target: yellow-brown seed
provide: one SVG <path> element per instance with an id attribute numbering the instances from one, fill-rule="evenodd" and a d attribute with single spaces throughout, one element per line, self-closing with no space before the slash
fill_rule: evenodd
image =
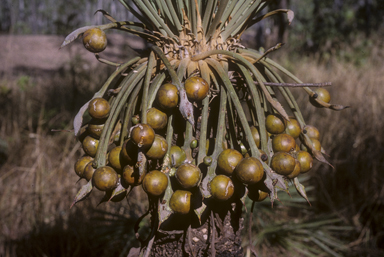
<path id="1" fill-rule="evenodd" d="M 193 101 L 200 101 L 204 99 L 209 93 L 209 84 L 205 80 L 200 77 L 196 76 L 194 76 L 186 79 L 184 85 L 188 98 Z"/>
<path id="2" fill-rule="evenodd" d="M 115 170 L 111 167 L 107 166 L 102 166 L 104 167 L 97 168 L 94 173 L 92 178 L 94 186 L 101 191 L 106 191 L 114 189 L 117 185 L 119 180 L 118 175 Z"/>
<path id="3" fill-rule="evenodd" d="M 106 35 L 104 31 L 98 28 L 93 28 L 86 30 L 83 34 L 83 44 L 85 48 L 89 51 L 93 53 L 98 53 L 104 51 L 107 46 L 107 39 Z"/>
<path id="4" fill-rule="evenodd" d="M 232 196 L 234 192 L 234 185 L 232 181 L 228 176 L 222 175 L 218 175 L 214 177 L 210 183 L 210 191 L 212 195 L 213 198 L 220 201 L 224 201 L 227 200 L 232 197 Z"/>
<path id="5" fill-rule="evenodd" d="M 169 204 L 170 208 L 176 213 L 183 214 L 188 214 L 190 211 L 190 207 L 191 197 L 192 193 L 188 191 L 182 190 L 176 190 L 172 195 Z"/>

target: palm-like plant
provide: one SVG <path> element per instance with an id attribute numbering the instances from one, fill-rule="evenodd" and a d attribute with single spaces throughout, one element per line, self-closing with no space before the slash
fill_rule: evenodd
<path id="1" fill-rule="evenodd" d="M 103 183 L 112 178 L 116 178 L 110 187 L 95 180 L 95 175 L 79 192 L 75 199 L 74 204 L 86 197 L 96 185 L 97 189 L 106 190 L 106 200 L 123 195 L 138 183 L 124 186 L 125 165 L 137 170 L 137 176 L 142 177 L 151 170 L 159 170 L 166 175 L 166 181 L 160 179 L 152 184 L 144 177 L 144 188 L 149 196 L 149 211 L 152 215 L 152 233 L 141 243 L 147 257 L 152 249 L 155 254 L 170 247 L 175 248 L 174 242 L 183 241 L 184 250 L 194 256 L 200 251 L 210 252 L 213 256 L 218 252 L 230 251 L 232 255 L 241 254 L 238 231 L 242 228 L 241 209 L 248 191 L 268 192 L 272 203 L 277 198 L 277 190 L 287 190 L 288 181 L 292 182 L 299 193 L 307 199 L 304 187 L 298 182 L 296 169 L 300 167 L 297 147 L 291 147 L 287 154 L 292 159 L 296 174 L 291 176 L 293 170 L 278 172 L 279 167 L 273 161 L 275 150 L 266 122 L 266 115 L 278 116 L 284 127 L 288 120 L 297 120 L 300 135 L 298 139 L 317 160 L 328 163 L 322 153 L 324 149 L 316 147 L 307 131 L 307 126 L 289 87 L 302 87 L 315 105 L 340 111 L 344 106 L 329 104 L 329 100 L 310 88 L 329 84 L 305 84 L 277 63 L 266 57 L 269 53 L 280 48 L 282 44 L 278 44 L 264 52 L 248 49 L 240 44 L 240 38 L 245 29 L 274 14 L 286 14 L 290 23 L 293 18 L 293 11 L 283 9 L 263 13 L 270 1 L 254 0 L 161 0 L 134 0 L 130 2 L 119 0 L 140 22 L 117 21 L 106 12 L 100 11 L 112 22 L 102 25 L 79 28 L 65 38 L 62 47 L 84 34 L 83 38 L 89 40 L 85 47 L 94 52 L 100 52 L 89 46 L 95 27 L 99 38 L 105 37 L 102 32 L 109 29 L 116 29 L 137 35 L 152 44 L 149 55 L 134 58 L 122 64 L 116 64 L 96 56 L 100 61 L 118 67 L 92 99 L 81 108 L 74 121 L 75 133 L 81 141 L 87 124 L 83 120 L 84 113 L 92 108 L 95 99 L 108 98 L 110 107 L 107 111 L 108 117 L 97 121 L 104 125 L 97 141 L 97 150 L 93 153 L 85 151 L 95 159 L 90 162 L 98 178 L 105 174 L 97 170 L 110 164 L 121 176 L 105 175 Z M 159 159 L 148 154 L 155 143 L 144 144 L 149 132 L 143 132 L 144 124 L 154 124 L 146 111 L 154 107 L 166 113 L 166 127 L 155 131 L 160 137 L 164 136 L 161 150 L 165 152 Z M 224 148 L 235 149 L 262 169 L 250 168 L 244 176 L 239 174 L 244 172 L 231 166 L 231 174 L 219 175 L 221 168 L 218 159 Z M 200 169 L 196 186 L 184 188 L 179 179 L 177 157 L 182 156 L 181 163 L 189 163 Z M 171 84 L 178 90 L 178 110 L 168 109 L 159 103 L 159 93 L 163 84 Z M 121 147 L 118 157 L 122 167 L 115 167 L 110 156 L 112 146 Z M 183 190 L 184 197 L 175 204 L 172 198 L 176 190 Z M 290 110 L 285 109 L 275 96 L 280 92 Z M 165 192 L 150 191 L 159 183 L 165 183 Z M 134 151 L 133 164 L 124 157 L 124 152 Z M 283 81 L 281 73 L 295 81 L 289 84 Z M 175 224 L 180 216 L 189 218 L 182 224 Z M 166 246 L 161 243 L 165 236 L 173 240 Z M 192 89 L 186 87 L 190 77 L 198 78 L 192 82 Z M 181 147 L 178 153 L 170 151 L 173 145 Z M 209 85 L 207 93 L 201 88 L 201 82 Z M 104 49 L 106 44 L 103 40 L 100 51 Z M 230 236 L 226 231 L 231 228 Z M 135 140 L 137 131 L 139 139 Z M 83 169 L 78 174 L 83 175 Z"/>
<path id="2" fill-rule="evenodd" d="M 250 211 L 247 223 L 249 227 L 247 231 L 247 237 L 243 244 L 247 246 L 247 253 L 250 253 L 254 248 L 248 245 L 254 245 L 260 253 L 264 253 L 269 252 L 271 248 L 277 249 L 273 253 L 280 252 L 285 256 L 345 256 L 350 254 L 348 244 L 344 239 L 348 234 L 353 233 L 354 227 L 345 223 L 345 221 L 336 214 L 322 215 L 314 214 L 312 206 L 302 204 L 306 201 L 297 192 L 293 191 L 290 195 L 282 194 L 280 198 L 281 204 L 277 204 L 277 210 L 283 208 L 282 212 L 270 208 L 268 202 L 255 202 L 247 201 L 246 204 Z M 300 182 L 308 184 L 310 178 L 307 174 L 300 177 Z M 286 213 L 293 213 L 296 215 L 293 220 L 289 220 Z M 314 187 L 308 186 L 305 190 L 310 194 L 314 191 Z M 316 202 L 316 198 L 311 197 L 307 198 L 312 202 Z"/>

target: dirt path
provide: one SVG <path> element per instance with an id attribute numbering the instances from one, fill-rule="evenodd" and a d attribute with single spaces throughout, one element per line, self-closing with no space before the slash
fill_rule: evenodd
<path id="1" fill-rule="evenodd" d="M 45 72 L 52 72 L 56 71 L 78 56 L 87 61 L 91 65 L 102 65 L 95 58 L 93 54 L 85 50 L 82 45 L 80 38 L 73 43 L 59 50 L 59 48 L 65 37 L 53 35 L 0 35 L 0 44 L 2 47 L 0 50 L 0 78 L 15 77 L 26 73 L 29 75 L 31 74 L 38 75 Z M 134 49 L 144 49 L 144 43 L 138 37 L 115 34 L 108 34 L 108 47 L 100 56 L 116 62 L 127 60 L 133 53 L 130 47 Z"/>

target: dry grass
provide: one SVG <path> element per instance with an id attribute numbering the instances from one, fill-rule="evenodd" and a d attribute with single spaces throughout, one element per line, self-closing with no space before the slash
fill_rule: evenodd
<path id="1" fill-rule="evenodd" d="M 334 59 L 326 64 L 319 64 L 315 59 L 299 57 L 299 62 L 296 58 L 294 63 L 286 61 L 288 66 L 294 67 L 294 72 L 303 82 L 320 82 L 331 81 L 333 85 L 329 89 L 332 96 L 332 103 L 351 106 L 350 108 L 339 112 L 316 108 L 308 103 L 308 96 L 302 92 L 296 92 L 307 124 L 314 125 L 320 129 L 322 145 L 330 156 L 326 158 L 334 165 L 334 169 L 318 162 L 311 174 L 312 178 L 311 182 L 315 187 L 316 208 L 318 213 L 334 212 L 348 224 L 355 226 L 355 234 L 351 234 L 349 245 L 355 252 L 356 256 L 376 256 L 383 253 L 382 246 L 384 242 L 384 225 L 382 221 L 384 217 L 384 192 L 383 188 L 384 178 L 384 135 L 382 131 L 384 124 L 382 113 L 384 109 L 384 66 L 382 66 L 383 48 L 381 44 L 371 50 L 363 65 L 358 67 L 350 63 L 341 62 Z"/>
<path id="2" fill-rule="evenodd" d="M 327 67 L 318 65 L 314 62 L 307 60 L 300 64 L 294 72 L 305 81 L 332 81 L 333 85 L 329 90 L 332 95 L 332 102 L 350 106 L 350 108 L 339 112 L 335 112 L 328 110 L 317 109 L 305 103 L 306 99 L 302 99 L 302 106 L 306 106 L 303 111 L 308 124 L 312 124 L 318 127 L 322 134 L 321 143 L 330 155 L 330 160 L 337 168 L 333 170 L 325 166 L 321 166 L 314 176 L 327 176 L 342 180 L 335 181 L 323 188 L 332 189 L 336 192 L 329 192 L 333 199 L 326 199 L 331 208 L 339 207 L 345 201 L 347 208 L 348 202 L 344 199 L 348 197 L 370 204 L 380 199 L 384 192 L 380 189 L 383 182 L 382 165 L 382 154 L 384 138 L 381 129 L 384 125 L 381 116 L 384 109 L 384 91 L 382 87 L 384 83 L 384 67 L 378 63 L 372 61 L 363 66 L 358 68 L 350 64 L 334 62 Z M 353 184 L 360 190 L 353 192 L 345 192 Z M 365 200 L 362 196 L 368 197 Z"/>
<path id="3" fill-rule="evenodd" d="M 1 155 L 0 180 L 0 256 L 105 256 L 107 252 L 115 255 L 123 250 L 126 242 L 131 242 L 134 237 L 132 228 L 135 220 L 144 212 L 145 195 L 139 190 L 134 190 L 129 204 L 137 207 L 131 210 L 126 201 L 119 203 L 105 203 L 95 208 L 103 196 L 102 192 L 94 192 L 90 198 L 69 209 L 74 197 L 85 181 L 78 181 L 73 169 L 75 161 L 84 153 L 72 132 L 52 132 L 51 129 L 71 129 L 72 119 L 85 100 L 91 97 L 101 81 L 105 80 L 111 70 L 107 69 L 104 75 L 86 66 L 83 60 L 78 56 L 55 72 L 49 73 L 33 70 L 24 70 L 20 75 L 4 76 L 0 83 L 0 99 L 1 107 L 0 139 L 8 144 L 7 159 Z M 111 222 L 115 222 L 126 235 L 118 240 L 105 240 L 105 230 Z"/>
<path id="4" fill-rule="evenodd" d="M 44 74 L 44 81 L 31 72 L 11 79 L 7 78 L 0 79 L 0 101 L 1 107 L 0 138 L 8 143 L 8 158 L 0 168 L 0 255 L 9 256 L 59 256 L 110 256 L 122 250 L 130 239 L 133 221 L 144 211 L 145 206 L 136 203 L 145 202 L 144 195 L 137 191 L 130 201 L 130 206 L 126 202 L 96 206 L 102 195 L 95 191 L 90 198 L 69 209 L 74 196 L 84 182 L 76 183 L 77 178 L 73 171 L 73 164 L 83 152 L 71 133 L 63 132 L 51 132 L 52 128 L 70 129 L 72 119 L 83 102 L 90 97 L 107 74 L 97 76 L 100 72 L 83 68 L 82 61 L 78 57 L 54 74 Z M 332 81 L 332 102 L 352 107 L 339 113 L 310 106 L 304 92 L 296 92 L 307 123 L 318 127 L 322 135 L 322 145 L 330 155 L 329 160 L 335 167 L 334 171 L 324 164 L 317 164 L 311 173 L 316 190 L 310 193 L 317 198 L 313 208 L 318 214 L 334 212 L 348 224 L 353 225 L 356 231 L 347 239 L 350 247 L 354 249 L 357 256 L 375 256 L 383 239 L 384 199 L 383 185 L 384 157 L 384 140 L 382 130 L 384 122 L 381 116 L 384 109 L 384 68 L 379 61 L 384 52 L 382 48 L 376 48 L 363 66 L 358 67 L 334 60 L 326 65 L 318 63 L 308 58 L 292 59 L 285 58 L 281 62 L 288 67 L 294 67 L 294 73 L 305 82 L 319 82 Z M 123 228 L 126 235 L 121 241 L 113 238 L 114 234 L 122 234 L 115 227 Z"/>
<path id="5" fill-rule="evenodd" d="M 334 237 L 331 241 L 334 245 L 328 245 L 336 254 L 326 252 L 314 254 L 318 256 L 382 256 L 384 241 L 384 191 L 382 186 L 384 182 L 384 138 L 381 130 L 384 126 L 381 116 L 384 109 L 384 88 L 384 68 L 381 64 L 384 51 L 383 45 L 378 45 L 365 55 L 365 60 L 359 60 L 359 66 L 332 58 L 326 63 L 319 62 L 316 57 L 309 57 L 284 54 L 273 58 L 291 71 L 304 82 L 332 82 L 332 86 L 327 88 L 332 96 L 331 103 L 351 106 L 340 112 L 313 107 L 309 102 L 308 95 L 301 89 L 293 90 L 305 119 L 306 123 L 317 127 L 321 134 L 321 144 L 328 154 L 327 158 L 334 168 L 316 161 L 312 171 L 307 174 L 311 177 L 304 184 L 309 190 L 308 195 L 311 199 L 311 208 L 304 202 L 295 202 L 297 197 L 292 187 L 292 198 L 286 197 L 285 193 L 278 193 L 282 201 L 268 213 L 268 203 L 261 203 L 255 207 L 253 243 L 257 241 L 259 252 L 262 256 L 311 256 L 304 254 L 299 255 L 297 245 L 303 251 L 313 247 L 318 250 L 324 250 L 311 240 L 312 236 L 320 235 L 324 239 Z M 315 224 L 325 222 L 329 219 L 337 222 L 329 226 Z M 245 244 L 249 241 L 246 235 Z"/>

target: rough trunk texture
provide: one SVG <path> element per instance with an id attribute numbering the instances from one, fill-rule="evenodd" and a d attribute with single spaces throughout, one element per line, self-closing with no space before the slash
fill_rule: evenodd
<path id="1" fill-rule="evenodd" d="M 196 257 L 209 256 L 238 257 L 243 256 L 243 250 L 241 246 L 241 232 L 243 228 L 243 218 L 241 217 L 242 209 L 242 202 L 235 203 L 217 202 L 209 201 L 207 209 L 201 217 L 201 226 L 198 219 L 195 214 L 185 215 L 173 215 L 162 225 L 160 230 L 156 234 L 150 255 L 154 257 L 165 256 L 192 256 Z"/>

